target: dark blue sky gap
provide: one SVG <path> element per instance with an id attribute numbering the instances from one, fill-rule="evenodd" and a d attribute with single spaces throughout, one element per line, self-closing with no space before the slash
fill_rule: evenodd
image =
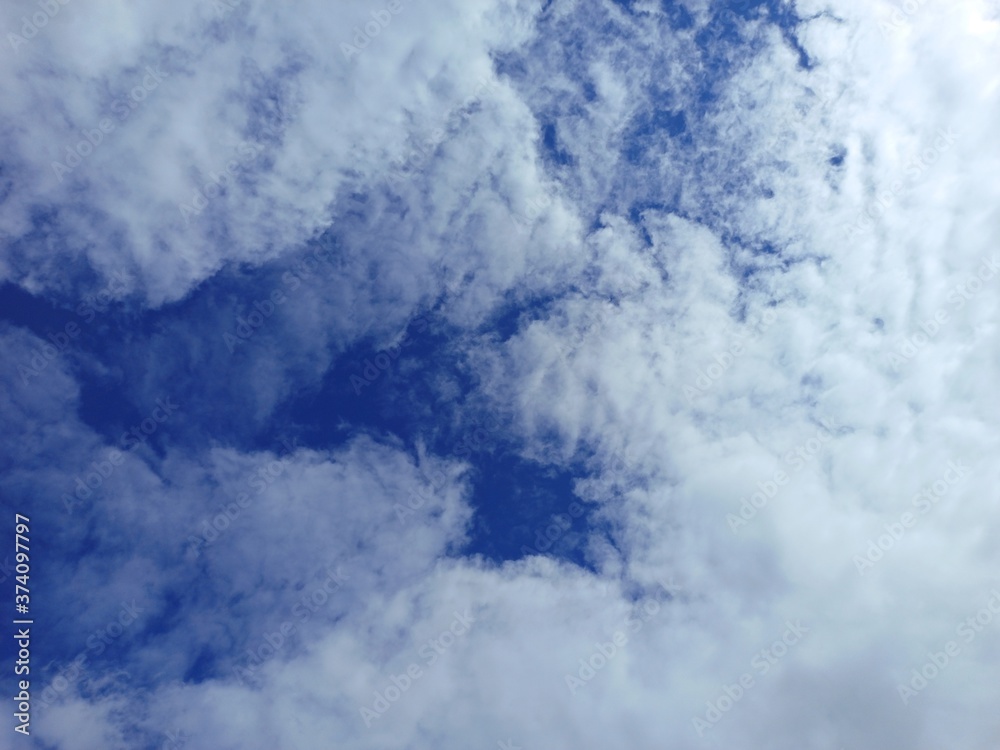
<path id="1" fill-rule="evenodd" d="M 63 356 L 82 385 L 79 417 L 112 445 L 123 431 L 147 415 L 132 386 L 162 361 L 152 356 L 153 344 L 184 335 L 183 347 L 162 380 L 178 387 L 177 399 L 186 404 L 185 418 L 165 424 L 148 443 L 159 454 L 169 447 L 203 446 L 210 439 L 245 450 L 280 450 L 280 440 L 288 436 L 304 447 L 333 450 L 361 432 L 380 439 L 398 438 L 413 454 L 419 439 L 440 456 L 470 462 L 471 503 L 475 510 L 470 543 L 461 552 L 500 562 L 520 559 L 529 550 L 592 569 L 583 546 L 584 535 L 599 533 L 615 544 L 614 528 L 589 513 L 564 525 L 552 523 L 555 515 L 568 519 L 575 479 L 589 475 L 586 453 L 565 467 L 544 466 L 518 456 L 520 447 L 506 429 L 485 429 L 506 416 L 488 413 L 468 363 L 456 358 L 452 332 L 430 311 L 431 326 L 421 332 L 411 327 L 404 350 L 357 395 L 350 381 L 381 353 L 374 341 L 364 340 L 347 347 L 316 387 L 299 391 L 279 406 L 263 431 L 239 411 L 240 398 L 229 399 L 238 406 L 226 413 L 214 408 L 231 386 L 228 375 L 245 371 L 253 350 L 219 358 L 218 330 L 203 322 L 227 320 L 274 285 L 274 268 L 250 272 L 229 266 L 183 300 L 153 312 L 137 310 L 128 301 L 112 304 L 89 324 L 74 312 L 75 300 L 64 309 L 7 284 L 0 289 L 0 321 L 28 328 L 42 338 L 74 321 L 84 332 Z M 655 106 L 631 122 L 623 151 L 637 165 L 656 155 L 666 139 L 690 146 L 725 79 L 754 52 L 758 43 L 739 36 L 739 19 L 758 18 L 777 25 L 805 68 L 811 63 L 794 36 L 799 20 L 790 5 L 773 0 L 719 3 L 711 22 L 693 38 L 703 57 L 695 104 L 683 107 L 669 91 L 653 92 Z M 564 45 L 564 70 L 578 79 L 580 102 L 556 103 L 537 112 L 540 145 L 548 170 L 563 171 L 579 167 L 560 137 L 564 117 L 582 116 L 581 103 L 595 100 L 596 90 L 587 73 L 588 49 L 580 42 Z M 246 135 L 265 144 L 278 140 L 288 97 L 279 84 L 260 71 L 244 70 L 246 85 L 262 103 Z M 478 334 L 506 340 L 532 319 L 545 316 L 553 299 L 509 299 Z M 650 187 L 646 195 L 625 207 L 630 219 L 652 245 L 640 214 L 648 208 L 678 212 L 679 198 Z M 210 649 L 205 649 L 183 678 L 200 682 L 221 668 Z M 689 29 L 694 20 L 678 3 L 664 0 L 663 7 L 671 29 Z M 781 249 L 762 241 L 727 236 L 727 243 L 767 256 L 780 255 Z M 169 607 L 153 616 L 142 636 L 146 640 L 173 628 Z M 528 71 L 516 53 L 497 58 L 497 71 L 517 79 Z M 38 635 L 56 644 L 60 626 L 42 625 Z M 64 658 L 72 658 L 84 644 L 66 642 Z M 746 283 L 753 283 L 753 266 L 737 269 Z M 90 357 L 109 366 L 98 374 L 88 363 Z M 834 167 L 844 160 L 842 150 L 833 150 L 830 159 Z M 188 320 L 203 321 L 202 329 L 192 330 L 183 325 Z M 166 604 L 186 594 L 167 591 Z M 634 13 L 634 2 L 620 0 L 619 5 Z M 46 217 L 40 216 L 39 236 L 44 235 Z M 75 275 L 89 273 L 82 263 Z"/>
<path id="2" fill-rule="evenodd" d="M 400 439 L 414 454 L 418 439 L 440 456 L 471 462 L 472 503 L 476 511 L 470 543 L 464 551 L 499 562 L 524 557 L 524 546 L 586 566 L 587 562 L 578 544 L 587 518 L 581 518 L 549 549 L 536 548 L 537 532 L 546 530 L 554 514 L 565 514 L 574 497 L 573 480 L 586 474 L 583 465 L 562 468 L 546 467 L 517 456 L 518 447 L 501 425 L 506 421 L 474 402 L 476 384 L 465 363 L 454 359 L 453 332 L 443 329 L 430 313 L 423 318 L 434 323 L 421 333 L 412 322 L 397 358 L 389 358 L 368 339 L 342 352 L 317 389 L 298 394 L 279 407 L 263 433 L 247 434 L 239 421 L 215 421 L 215 430 L 203 438 L 249 450 L 279 450 L 280 439 L 290 436 L 299 446 L 334 450 L 359 433 Z M 122 432 L 148 416 L 125 387 L 129 365 L 114 366 L 115 357 L 143 352 L 153 334 L 170 329 L 172 320 L 188 318 L 210 300 L 230 296 L 259 297 L 252 283 L 241 292 L 239 275 L 222 272 L 180 303 L 138 316 L 124 313 L 122 304 L 113 305 L 89 324 L 71 310 L 65 310 L 10 285 L 0 288 L 0 320 L 26 327 L 42 337 L 75 321 L 83 331 L 65 356 L 82 384 L 79 418 L 115 446 Z M 483 332 L 505 341 L 522 325 L 543 314 L 550 301 L 512 301 L 499 310 Z M 167 444 L 188 444 L 183 422 L 196 416 L 185 414 L 185 420 L 165 424 L 150 438 L 149 445 L 161 455 Z M 177 383 L 178 402 L 188 401 L 192 391 L 212 379 L 191 370 L 185 383 Z M 119 372 L 111 377 L 96 375 L 83 365 L 91 354 Z M 131 338 L 131 345 L 123 350 L 109 339 Z M 385 371 L 374 365 L 374 361 L 391 363 Z M 355 378 L 377 373 L 370 383 Z"/>
<path id="3" fill-rule="evenodd" d="M 306 447 L 335 448 L 359 431 L 377 436 L 392 435 L 412 447 L 420 438 L 445 457 L 464 444 L 483 420 L 482 408 L 471 403 L 476 387 L 465 363 L 454 361 L 447 331 L 437 328 L 422 333 L 410 332 L 404 352 L 358 395 L 349 381 L 380 353 L 371 341 L 358 342 L 340 354 L 318 388 L 297 395 L 280 406 L 270 427 L 262 434 L 238 414 L 204 413 L 193 421 L 212 426 L 214 432 L 199 436 L 246 449 L 275 449 L 281 437 L 292 436 Z M 141 366 L 127 360 L 130 353 L 142 354 L 155 336 L 168 336 L 178 321 L 215 312 L 237 300 L 256 300 L 262 282 L 249 280 L 237 269 L 229 268 L 200 286 L 189 298 L 158 311 L 139 313 L 118 302 L 87 325 L 71 310 L 63 310 L 8 285 L 0 290 L 0 318 L 44 336 L 71 321 L 80 322 L 83 334 L 67 355 L 82 383 L 80 418 L 114 444 L 122 431 L 146 417 L 144 408 L 130 397 L 128 379 L 143 376 Z M 532 545 L 531 535 L 572 501 L 572 479 L 583 472 L 581 465 L 557 470 L 517 458 L 517 446 L 501 437 L 494 449 L 476 451 L 467 457 L 475 466 L 473 503 L 480 515 L 469 551 L 498 560 L 518 558 L 522 544 Z M 738 19 L 760 18 L 780 26 L 787 42 L 799 51 L 803 65 L 809 65 L 793 34 L 800 21 L 791 7 L 776 0 L 745 0 L 718 4 L 709 25 L 694 37 L 704 56 L 700 100 L 703 106 L 714 100 L 716 85 L 730 75 L 735 48 L 746 55 L 748 42 L 738 34 Z M 632 124 L 626 152 L 630 160 L 642 160 L 648 150 L 657 148 L 658 134 L 683 140 L 698 123 L 701 112 L 682 110 L 665 91 L 658 109 L 643 114 Z M 214 398 L 203 371 L 217 362 L 192 355 L 176 365 L 177 399 L 207 410 Z M 259 123 L 280 126 L 286 95 L 279 85 L 254 68 L 243 70 L 247 86 L 260 95 Z M 504 341 L 528 319 L 544 314 L 545 301 L 513 300 L 492 319 L 488 332 Z M 542 151 L 553 168 L 573 168 L 573 156 L 564 149 L 559 136 L 561 112 L 555 111 L 540 123 Z M 180 420 L 154 435 L 149 444 L 160 452 L 167 442 L 200 439 L 183 431 Z M 663 8 L 672 29 L 689 29 L 694 21 L 679 3 L 664 0 Z M 585 71 L 586 49 L 565 47 L 567 71 Z M 498 59 L 497 69 L 515 78 L 526 73 L 515 54 Z M 634 205 L 629 216 L 652 244 L 639 216 L 643 207 L 668 208 L 652 196 L 650 200 Z M 74 351 L 112 364 L 108 374 L 96 375 Z M 557 545 L 556 554 L 581 562 L 578 550 Z M 582 98 L 593 97 L 593 83 L 584 77 L 580 81 Z M 620 0 L 619 5 L 633 14 L 634 2 Z M 765 243 L 756 252 L 777 252 Z M 226 387 L 224 376 L 214 388 Z M 744 280 L 753 271 L 743 268 Z"/>
<path id="4" fill-rule="evenodd" d="M 341 353 L 317 390 L 299 394 L 280 406 L 271 426 L 261 435 L 237 414 L 204 414 L 201 423 L 213 425 L 214 433 L 202 436 L 245 449 L 276 449 L 279 439 L 290 435 L 306 447 L 335 448 L 360 430 L 374 436 L 393 435 L 411 447 L 421 438 L 442 456 L 452 455 L 451 446 L 463 445 L 482 419 L 481 407 L 468 405 L 476 387 L 463 363 L 450 358 L 447 332 L 410 333 L 407 347 L 386 371 L 357 395 L 349 380 L 380 353 L 371 341 L 357 343 Z M 103 361 L 119 362 L 109 375 L 96 376 L 70 354 L 82 383 L 80 417 L 113 444 L 122 431 L 145 416 L 144 409 L 129 397 L 128 379 L 142 374 L 134 363 L 123 361 L 127 352 L 142 352 L 154 335 L 168 335 L 175 322 L 226 306 L 233 299 L 256 299 L 256 287 L 237 270 L 227 269 L 199 287 L 189 298 L 162 310 L 139 314 L 118 304 L 86 326 L 76 348 Z M 580 465 L 557 471 L 517 458 L 517 445 L 501 442 L 494 451 L 479 451 L 468 457 L 475 467 L 473 503 L 480 515 L 469 551 L 498 560 L 516 559 L 534 532 L 572 501 L 572 477 L 582 475 Z M 737 19 L 761 18 L 780 26 L 788 41 L 799 50 L 793 33 L 799 21 L 790 7 L 775 0 L 746 0 L 719 4 L 711 22 L 694 39 L 703 52 L 704 71 L 700 96 L 702 106 L 712 102 L 716 85 L 730 74 L 734 50 L 749 43 L 738 34 Z M 639 160 L 657 144 L 657 134 L 684 139 L 702 114 L 677 108 L 666 91 L 659 109 L 643 114 L 633 123 L 626 152 L 630 160 Z M 71 310 L 60 310 L 9 285 L 0 290 L 0 319 L 26 326 L 41 336 L 79 319 Z M 213 400 L 198 370 L 215 363 L 191 357 L 178 365 L 179 400 L 189 401 L 195 410 Z M 491 321 L 493 335 L 505 340 L 527 319 L 544 313 L 544 302 L 514 300 Z M 284 104 L 281 88 L 255 70 L 244 70 L 248 86 L 262 94 L 261 122 L 279 123 Z M 541 122 L 541 146 L 553 168 L 572 168 L 574 158 L 561 146 L 559 112 Z M 672 28 L 685 30 L 693 24 L 690 14 L 675 2 L 664 0 L 663 7 Z M 149 441 L 155 450 L 163 450 L 164 441 L 198 439 L 169 423 Z M 498 70 L 516 78 L 525 72 L 514 55 L 497 60 Z M 640 218 L 641 207 L 667 207 L 653 199 L 633 206 L 630 217 L 652 244 Z M 581 71 L 587 50 L 569 48 L 566 70 Z M 579 550 L 558 548 L 555 553 L 580 561 Z M 580 82 L 584 100 L 588 85 L 593 96 L 593 84 L 584 77 Z M 631 14 L 634 3 L 622 0 L 618 3 Z M 443 395 L 442 383 L 449 383 L 448 396 Z M 765 244 L 757 252 L 775 252 Z"/>

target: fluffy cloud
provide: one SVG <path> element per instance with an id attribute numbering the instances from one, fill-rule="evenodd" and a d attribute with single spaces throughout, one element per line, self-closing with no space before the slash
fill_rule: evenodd
<path id="1" fill-rule="evenodd" d="M 181 297 L 227 262 L 257 263 L 274 258 L 348 219 L 351 195 L 384 183 L 393 164 L 405 160 L 439 131 L 461 127 L 467 109 L 501 94 L 504 86 L 493 77 L 489 54 L 517 43 L 530 32 L 527 23 L 513 23 L 515 8 L 490 2 L 423 9 L 402 1 L 386 23 L 382 7 L 359 2 L 331 9 L 316 3 L 281 14 L 256 3 L 185 2 L 165 8 L 140 10 L 123 4 L 93 12 L 67 3 L 31 38 L 13 42 L 2 81 L 4 122 L 13 155 L 5 170 L 17 187 L 6 199 L 1 223 L 12 244 L 4 276 L 34 290 L 58 290 L 66 284 L 67 261 L 83 276 L 82 259 L 101 275 L 125 265 L 135 294 L 155 306 Z M 373 23 L 373 13 L 384 27 L 358 55 L 343 54 L 338 47 L 351 41 L 353 28 Z M 18 9 L 6 8 L 5 27 L 18 28 Z M 527 7 L 518 9 L 518 20 L 530 16 Z"/>
<path id="2" fill-rule="evenodd" d="M 129 373 L 128 393 L 144 419 L 167 383 L 176 386 L 183 414 L 125 457 L 73 515 L 54 500 L 36 513 L 66 557 L 44 574 L 63 666 L 46 670 L 47 684 L 80 652 L 87 665 L 39 711 L 38 737 L 56 747 L 442 747 L 643 746 L 756 748 L 994 747 L 1000 730 L 989 712 L 998 655 L 990 514 L 996 482 L 996 235 L 995 48 L 1000 21 L 997 3 L 861 3 L 797 3 L 795 24 L 778 3 L 745 4 L 720 14 L 706 4 L 580 3 L 403 7 L 382 28 L 378 4 L 277 12 L 245 2 L 216 17 L 206 4 L 89 12 L 68 3 L 17 54 L 3 81 L 12 173 L 20 182 L 0 213 L 11 242 L 5 277 L 58 300 L 101 286 L 110 270 L 127 267 L 139 306 L 161 306 L 158 330 L 137 332 L 103 353 Z M 574 488 L 592 523 L 583 549 L 591 570 L 539 555 L 502 563 L 464 554 L 475 510 L 468 464 L 387 435 L 353 436 L 335 448 L 250 448 L 210 437 L 213 424 L 258 436 L 283 401 L 318 385 L 356 341 L 388 345 L 414 315 L 430 311 L 472 384 L 467 409 L 512 415 L 509 439 L 526 459 L 579 474 Z M 93 364 L 63 354 L 27 382 L 17 370 L 44 342 L 11 326 L 4 415 L 13 428 L 3 445 L 11 501 L 69 493 L 115 446 L 81 419 L 79 375 Z M 168 73 L 62 183 L 47 164 L 158 65 Z M 232 352 L 222 337 L 277 288 L 289 301 Z M 177 207 L 247 148 L 231 182 L 188 223 Z M 319 246 L 330 263 L 292 294 L 282 275 Z M 132 598 L 143 612 L 116 637 L 109 629 Z M 361 49 L 353 28 L 380 25 Z M 512 307 L 520 316 L 512 331 L 496 320 Z M 443 373 L 433 380 L 438 398 L 452 387 Z"/>

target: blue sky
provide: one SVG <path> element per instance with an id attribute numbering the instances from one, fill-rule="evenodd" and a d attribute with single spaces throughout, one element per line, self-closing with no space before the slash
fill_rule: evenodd
<path id="1" fill-rule="evenodd" d="M 28 0 L 0 9 L 0 335 L 6 352 L 0 374 L 0 505 L 32 518 L 32 735 L 2 729 L 0 747 L 65 748 L 737 748 L 994 748 L 999 599 L 993 544 L 998 410 L 996 125 L 998 2 L 595 0 L 299 3 L 293 8 L 246 0 L 90 6 Z M 0 679 L 15 694 L 11 668 Z"/>

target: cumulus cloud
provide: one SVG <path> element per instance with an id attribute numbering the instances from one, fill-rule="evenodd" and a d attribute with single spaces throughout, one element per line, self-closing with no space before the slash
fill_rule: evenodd
<path id="1" fill-rule="evenodd" d="M 59 555 L 41 570 L 54 661 L 39 670 L 37 738 L 53 747 L 708 747 L 757 748 L 994 747 L 1000 729 L 988 710 L 997 660 L 991 512 L 996 481 L 997 241 L 996 49 L 1000 12 L 995 2 L 836 3 L 580 3 L 366 4 L 274 10 L 252 2 L 88 9 L 69 2 L 8 53 L 1 109 L 10 149 L 3 171 L 15 183 L 0 207 L 5 279 L 70 308 L 124 268 L 100 346 L 61 349 L 41 331 L 4 324 L 4 504 L 29 504 Z M 588 526 L 581 546 L 587 569 L 552 554 L 497 561 L 472 553 L 477 457 L 437 451 L 441 421 L 475 418 L 500 413 L 502 440 L 532 465 L 569 473 Z M 358 346 L 397 346 L 418 316 L 448 345 L 414 344 L 392 367 L 424 384 L 388 403 L 414 405 L 419 438 L 401 438 L 397 421 L 353 431 L 335 445 L 300 444 L 296 416 L 317 406 Z M 124 442 L 85 414 L 93 385 L 122 388 L 142 443 Z M 163 396 L 180 404 L 164 421 L 153 412 Z M 530 531 L 545 534 L 570 522 L 554 516 Z"/>
<path id="2" fill-rule="evenodd" d="M 5 277 L 36 291 L 64 287 L 65 265 L 37 264 L 40 255 L 51 250 L 66 260 L 86 260 L 99 275 L 125 263 L 134 293 L 153 306 L 180 298 L 227 262 L 259 263 L 274 258 L 338 224 L 350 213 L 349 195 L 383 183 L 392 164 L 441 129 L 461 125 L 462 109 L 503 90 L 490 65 L 490 53 L 512 46 L 531 32 L 527 24 L 511 21 L 530 17 L 530 9 L 490 3 L 421 9 L 401 1 L 392 13 L 360 2 L 331 9 L 315 4 L 282 14 L 252 2 L 218 3 L 185 2 L 153 10 L 117 5 L 94 13 L 67 3 L 32 37 L 14 32 L 3 79 L 5 128 L 13 152 L 5 170 L 17 186 L 5 200 L 2 224 L 12 243 Z M 343 54 L 339 45 L 351 43 L 352 29 L 375 23 L 378 31 L 358 54 Z M 19 10 L 11 5 L 4 11 L 6 27 L 17 29 Z M 40 240 L 40 222 L 49 246 Z"/>

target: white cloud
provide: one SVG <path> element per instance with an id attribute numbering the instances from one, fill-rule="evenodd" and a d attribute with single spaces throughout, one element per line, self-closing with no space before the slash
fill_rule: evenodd
<path id="1" fill-rule="evenodd" d="M 153 306 L 177 299 L 228 261 L 258 262 L 275 257 L 339 223 L 348 192 L 379 182 L 390 161 L 405 152 L 408 142 L 425 136 L 492 76 L 489 54 L 527 39 L 531 27 L 512 21 L 526 17 L 529 9 L 484 3 L 422 9 L 407 3 L 367 49 L 349 61 L 339 52 L 337 41 L 379 9 L 363 1 L 331 9 L 316 3 L 281 14 L 246 1 L 219 18 L 209 4 L 187 1 L 166 8 L 138 10 L 124 5 L 92 11 L 74 4 L 63 7 L 44 31 L 10 56 L 11 65 L 0 82 L 4 95 L 3 113 L 17 162 L 10 164 L 19 186 L 3 208 L 2 227 L 17 240 L 7 277 L 37 291 L 57 285 L 56 270 L 31 265 L 38 252 L 27 236 L 38 212 L 53 212 L 49 234 L 58 238 L 65 257 L 83 257 L 101 273 L 126 264 L 138 292 Z M 226 166 L 245 142 L 263 145 L 262 154 L 227 173 Z M 210 197 L 207 208 L 193 218 L 179 209 L 195 200 L 200 190 Z M 84 155 L 69 174 L 50 165 L 67 158 L 67 149 Z M 277 135 L 260 142 L 260 128 L 275 130 Z M 12 26 L 16 8 L 5 11 Z"/>
<path id="2" fill-rule="evenodd" d="M 780 34 L 757 22 L 742 30 L 763 45 L 757 57 L 739 57 L 699 129 L 691 114 L 686 141 L 628 130 L 675 88 L 674 110 L 696 108 L 694 33 L 668 35 L 650 22 L 625 42 L 596 33 L 604 21 L 633 27 L 622 10 L 557 3 L 545 33 L 579 34 L 589 58 L 566 63 L 559 42 L 513 25 L 494 33 L 487 4 L 402 11 L 348 67 L 338 49 L 340 37 L 376 6 L 352 5 L 345 23 L 321 10 L 279 16 L 249 5 L 226 17 L 232 41 L 210 46 L 195 20 L 179 25 L 121 15 L 122 52 L 94 54 L 83 91 L 141 57 L 171 65 L 172 77 L 136 113 L 133 131 L 93 154 L 91 208 L 66 224 L 99 269 L 129 258 L 152 304 L 179 297 L 226 259 L 270 258 L 334 223 L 352 260 L 374 246 L 383 279 L 361 287 L 392 292 L 366 312 L 366 325 L 386 308 L 398 319 L 467 274 L 476 280 L 448 296 L 451 320 L 476 325 L 503 294 L 576 287 L 505 343 L 483 338 L 469 348 L 484 393 L 499 410 L 513 410 L 527 455 L 559 464 L 595 448 L 599 475 L 577 487 L 612 527 L 613 548 L 595 538 L 590 547 L 599 575 L 537 557 L 500 567 L 446 554 L 462 538 L 470 511 L 460 466 L 363 439 L 335 454 L 301 451 L 217 541 L 180 561 L 181 540 L 271 457 L 219 448 L 206 455 L 131 456 L 96 516 L 115 514 L 118 532 L 149 541 L 142 557 L 126 561 L 109 534 L 96 537 L 122 561 L 83 620 L 110 616 L 128 587 L 151 579 L 150 595 L 184 589 L 180 630 L 123 647 L 121 658 L 136 675 L 168 674 L 146 694 L 124 687 L 108 697 L 68 693 L 40 724 L 40 737 L 59 746 L 111 748 L 138 726 L 156 736 L 180 727 L 189 747 L 492 747 L 511 736 L 522 746 L 733 748 L 994 747 L 1000 728 L 984 707 L 996 699 L 997 634 L 985 629 L 936 681 L 904 706 L 896 686 L 984 605 L 995 585 L 991 514 L 997 477 L 996 296 L 987 288 L 959 304 L 947 297 L 996 252 L 996 140 L 995 3 L 923 4 L 896 34 L 879 32 L 890 7 L 843 0 L 834 4 L 801 3 L 800 39 L 817 66 L 808 72 Z M 165 209 L 193 180 L 177 165 L 208 164 L 246 137 L 247 99 L 265 100 L 267 89 L 287 117 L 268 175 L 211 203 L 204 220 L 186 228 Z M 276 631 L 330 563 L 349 570 L 349 583 L 244 685 L 230 670 L 245 648 Z M 951 462 L 976 468 L 862 578 L 852 557 Z M 34 455 L 54 455 L 67 438 L 50 426 L 75 397 L 66 369 L 53 367 L 21 400 L 5 405 L 17 424 L 43 425 Z M 844 427 L 737 536 L 725 520 L 789 452 L 815 435 L 825 417 Z M 15 139 L 34 192 L 53 202 L 64 196 L 38 168 L 46 149 L 101 113 L 101 103 L 76 89 L 65 105 L 69 123 Z M 631 607 L 673 575 L 683 586 L 581 690 L 571 693 L 565 681 L 635 613 Z M 348 192 L 379 178 L 393 160 L 430 139 L 435 153 L 398 190 L 410 212 L 403 217 L 389 194 L 370 194 L 359 216 L 341 216 Z M 487 50 L 532 44 L 525 70 L 467 114 L 453 109 L 489 70 Z M 594 77 L 595 104 L 554 114 L 560 144 L 578 163 L 561 171 L 543 161 L 536 128 L 547 105 L 584 102 L 579 77 Z M 391 507 L 437 467 L 446 472 L 439 519 L 400 524 Z M 682 390 L 771 308 L 776 317 L 693 404 Z M 950 319 L 904 367 L 892 368 L 887 355 L 942 308 Z M 748 672 L 755 683 L 701 738 L 692 722 Z M 413 664 L 421 674 L 368 729 L 360 712 Z M 476 619 L 431 665 L 419 650 L 468 609 Z M 765 672 L 753 661 L 799 619 L 810 632 Z M 25 271 L 36 252 L 23 245 L 9 273 L 31 289 L 57 285 L 49 270 Z M 18 76 L 36 76 L 23 66 L 4 82 L 11 114 L 40 111 Z M 68 608 L 107 571 L 87 561 L 58 597 Z M 83 245 L 102 231 L 95 210 L 104 210 L 125 228 L 120 243 Z M 214 678 L 182 681 L 203 644 L 216 655 Z M 510 219 L 549 194 L 530 234 L 516 236 Z M 2 216 L 7 232 L 23 234 L 29 201 L 18 197 Z M 74 460 L 85 465 L 100 441 L 73 424 Z M 889 190 L 891 198 L 864 232 L 845 232 Z M 58 44 L 68 4 L 35 48 Z M 151 145 L 155 152 L 124 169 L 112 160 Z M 631 162 L 621 152 L 638 137 L 649 149 Z M 946 148 L 933 146 L 937 132 L 952 127 L 958 135 Z M 320 288 L 298 314 L 322 309 Z M 156 254 L 158 236 L 178 252 Z M 600 212 L 604 230 L 583 230 Z M 142 712 L 116 712 L 120 700 Z"/>

